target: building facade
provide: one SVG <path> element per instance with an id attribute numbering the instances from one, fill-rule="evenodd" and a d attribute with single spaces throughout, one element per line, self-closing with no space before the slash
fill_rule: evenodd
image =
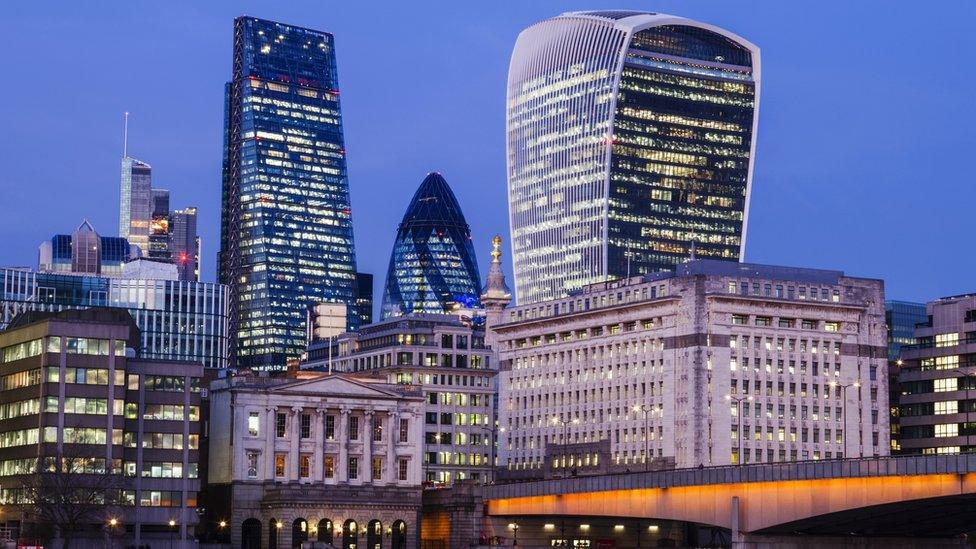
<path id="1" fill-rule="evenodd" d="M 470 230 L 454 194 L 443 177 L 435 172 L 427 175 L 410 202 L 400 224 L 390 259 L 382 305 L 382 319 L 412 313 L 449 313 L 459 308 L 477 308 L 481 282 Z"/>
<path id="2" fill-rule="evenodd" d="M 54 527 L 68 528 L 55 517 L 76 513 L 55 505 L 34 504 L 38 498 L 55 500 L 77 492 L 105 493 L 105 508 L 77 515 L 82 526 L 71 535 L 87 542 L 86 547 L 101 547 L 117 538 L 133 544 L 184 541 L 197 523 L 196 500 L 199 489 L 200 381 L 204 368 L 199 364 L 138 359 L 140 332 L 124 309 L 95 309 L 54 313 L 26 313 L 0 335 L 2 388 L 0 392 L 0 478 L 0 502 L 5 528 L 25 539 L 47 538 Z M 105 528 L 110 516 L 117 523 Z"/>
<path id="3" fill-rule="evenodd" d="M 43 273 L 0 267 L 0 329 L 6 327 L 17 314 L 26 311 L 56 311 L 94 307 L 120 308 L 128 311 L 140 329 L 142 357 L 147 358 L 201 363 L 208 368 L 223 368 L 228 366 L 228 327 L 227 288 L 220 284 L 173 280 L 129 279 L 98 276 Z"/>
<path id="4" fill-rule="evenodd" d="M 976 295 L 964 295 L 935 300 L 926 305 L 928 321 L 917 325 L 914 336 L 918 343 L 901 346 L 897 374 L 899 397 L 897 414 L 900 425 L 896 447 L 902 454 L 951 454 L 976 450 L 976 377 Z"/>
<path id="5" fill-rule="evenodd" d="M 348 305 L 350 330 L 359 327 L 355 313 L 356 273 L 353 233 L 333 35 L 247 16 L 235 18 L 233 77 L 227 86 L 219 280 L 229 286 L 232 336 L 236 366 L 257 369 L 283 369 L 289 358 L 298 358 L 305 349 L 306 308 L 319 303 L 338 302 Z"/>
<path id="6" fill-rule="evenodd" d="M 525 304 L 558 298 L 583 285 L 640 274 L 669 270 L 689 256 L 740 261 L 744 250 L 756 132 L 760 77 L 759 49 L 742 38 L 714 26 L 674 16 L 622 10 L 566 13 L 533 25 L 518 35 L 509 70 L 507 101 L 507 156 L 510 224 L 517 304 Z"/>
<path id="7" fill-rule="evenodd" d="M 877 280 L 849 277 L 840 272 L 699 260 L 679 265 L 675 274 L 661 273 L 588 286 L 566 298 L 507 309 L 505 322 L 494 328 L 501 365 L 499 415 L 506 435 L 500 446 L 501 465 L 516 471 L 587 466 L 600 457 L 572 452 L 546 464 L 543 459 L 550 445 L 571 445 L 609 440 L 612 464 L 628 468 L 651 467 L 655 458 L 672 459 L 677 467 L 886 455 L 889 449 L 883 283 Z"/>
<path id="8" fill-rule="evenodd" d="M 355 304 L 360 326 L 365 326 L 373 323 L 373 295 L 374 291 L 373 286 L 373 275 L 370 273 L 361 273 L 356 273 L 357 289 Z"/>
<path id="9" fill-rule="evenodd" d="M 302 541 L 318 541 L 349 549 L 368 547 L 417 548 L 420 507 L 423 398 L 416 390 L 348 376 L 303 372 L 296 378 L 268 377 L 229 377 L 211 384 L 210 491 L 223 493 L 215 513 L 229 524 L 233 547 L 296 547 Z"/>
<path id="10" fill-rule="evenodd" d="M 38 257 L 38 270 L 42 272 L 86 274 L 95 274 L 109 277 L 122 276 L 125 263 L 141 256 L 141 251 L 122 237 L 104 237 L 99 235 L 88 220 L 84 220 L 80 226 L 70 235 L 55 235 L 50 240 L 40 243 Z"/>
<path id="11" fill-rule="evenodd" d="M 340 336 L 333 342 L 326 341 L 310 347 L 303 369 L 352 373 L 358 375 L 371 375 L 388 383 L 416 388 L 422 392 L 426 403 L 423 410 L 424 436 L 423 478 L 427 483 L 450 484 L 458 480 L 490 481 L 495 451 L 496 366 L 491 350 L 485 343 L 485 328 L 462 323 L 457 316 L 414 313 L 386 320 Z"/>

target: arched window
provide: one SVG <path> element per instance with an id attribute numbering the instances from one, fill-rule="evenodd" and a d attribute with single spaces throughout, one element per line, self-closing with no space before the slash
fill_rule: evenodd
<path id="1" fill-rule="evenodd" d="M 317 531 L 317 541 L 321 542 L 330 543 L 334 542 L 333 527 L 333 522 L 328 519 L 322 519 L 318 522 Z"/>
<path id="2" fill-rule="evenodd" d="M 292 548 L 300 548 L 303 542 L 308 541 L 309 535 L 308 528 L 308 524 L 306 520 L 302 518 L 298 518 L 293 521 L 292 530 Z"/>
<path id="3" fill-rule="evenodd" d="M 281 522 L 276 519 L 272 518 L 269 521 L 269 541 L 268 545 L 269 549 L 278 549 L 279 545 L 280 532 L 283 525 Z"/>
<path id="4" fill-rule="evenodd" d="M 366 549 L 382 549 L 382 540 L 383 534 L 382 523 L 378 520 L 371 520 L 367 526 L 367 540 Z"/>
<path id="5" fill-rule="evenodd" d="M 347 519 L 343 526 L 342 549 L 357 549 L 358 541 L 358 532 L 359 526 L 356 521 L 352 519 Z"/>
<path id="6" fill-rule="evenodd" d="M 254 518 L 249 518 L 242 522 L 241 531 L 241 549 L 261 549 L 261 533 L 262 527 L 260 521 Z"/>
<path id="7" fill-rule="evenodd" d="M 406 523 L 402 520 L 397 520 L 392 524 L 391 545 L 392 549 L 406 549 L 407 546 L 406 541 Z"/>

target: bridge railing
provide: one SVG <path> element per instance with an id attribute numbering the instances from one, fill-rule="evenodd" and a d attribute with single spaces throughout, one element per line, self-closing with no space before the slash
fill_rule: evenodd
<path id="1" fill-rule="evenodd" d="M 947 455 L 899 456 L 818 460 L 764 464 L 734 465 L 645 472 L 629 472 L 487 485 L 484 490 L 486 499 L 498 499 L 587 492 L 720 484 L 806 480 L 838 478 L 976 473 L 976 453 Z"/>

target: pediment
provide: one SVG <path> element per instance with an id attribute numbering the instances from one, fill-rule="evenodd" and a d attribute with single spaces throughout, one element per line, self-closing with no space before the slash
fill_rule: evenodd
<path id="1" fill-rule="evenodd" d="M 379 398 L 403 397 L 398 393 L 385 389 L 381 389 L 366 383 L 339 375 L 330 375 L 306 379 L 300 379 L 293 382 L 272 388 L 270 392 L 282 394 L 297 393 L 305 394 L 314 393 L 325 395 L 370 397 Z"/>

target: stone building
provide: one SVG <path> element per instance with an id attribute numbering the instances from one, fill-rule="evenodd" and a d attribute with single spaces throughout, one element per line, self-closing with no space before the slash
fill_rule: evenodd
<path id="1" fill-rule="evenodd" d="M 634 469 L 651 468 L 653 458 L 673 459 L 676 467 L 882 455 L 889 451 L 885 314 L 882 281 L 844 276 L 843 272 L 700 260 L 680 264 L 674 273 L 662 273 L 591 285 L 561 299 L 507 309 L 505 321 L 494 328 L 501 364 L 500 423 L 507 435 L 500 446 L 500 467 L 544 475 L 543 468 L 584 468 L 600 457 L 574 451 L 561 455 L 548 447 L 609 440 L 612 466 Z"/>
<path id="2" fill-rule="evenodd" d="M 106 308 L 57 312 L 27 312 L 16 317 L 0 335 L 0 482 L 0 528 L 14 539 L 45 539 L 50 535 L 73 538 L 72 547 L 102 547 L 109 542 L 121 544 L 168 543 L 181 547 L 198 521 L 196 512 L 199 477 L 201 364 L 139 359 L 140 332 L 125 310 Z M 104 504 L 84 513 L 56 504 L 35 504 L 39 498 L 56 502 L 70 494 L 104 494 Z M 81 523 L 73 532 L 68 521 L 59 522 L 56 517 L 76 516 Z"/>
<path id="3" fill-rule="evenodd" d="M 211 384 L 210 488 L 215 501 L 224 501 L 224 508 L 212 511 L 227 522 L 233 547 L 294 547 L 303 541 L 318 541 L 349 549 L 376 548 L 413 549 L 417 547 L 421 492 L 423 398 L 419 391 L 346 375 L 303 372 L 296 377 L 228 377 Z"/>

